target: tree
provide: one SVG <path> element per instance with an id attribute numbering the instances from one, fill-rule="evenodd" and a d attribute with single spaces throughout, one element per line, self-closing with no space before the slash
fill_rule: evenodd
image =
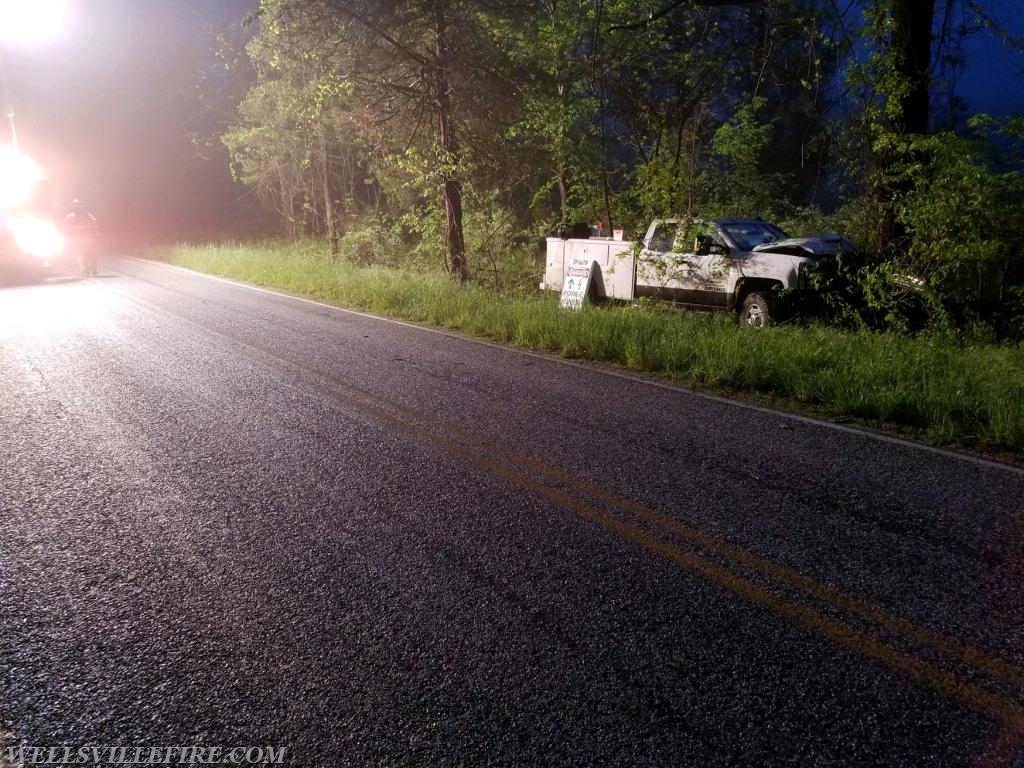
<path id="1" fill-rule="evenodd" d="M 281 4 L 269 1 L 262 6 L 267 13 L 262 24 L 245 47 L 257 80 L 239 104 L 237 122 L 220 137 L 230 151 L 235 177 L 251 186 L 280 214 L 286 235 L 325 234 L 334 245 L 344 228 L 345 201 L 355 196 L 359 166 L 352 149 L 358 146 L 350 115 L 353 108 L 350 87 L 334 73 L 328 37 L 317 41 L 316 56 L 301 55 L 287 45 L 274 18 Z"/>
<path id="2" fill-rule="evenodd" d="M 456 63 L 453 45 L 452 19 L 462 16 L 451 8 L 451 0 L 390 0 L 382 3 L 365 0 L 323 0 L 303 3 L 279 1 L 262 5 L 262 11 L 294 47 L 308 51 L 308 43 L 328 28 L 336 37 L 337 47 L 331 53 L 338 76 L 352 85 L 353 91 L 364 101 L 366 115 L 385 122 L 399 116 L 431 114 L 435 144 L 431 171 L 438 182 L 445 224 L 444 235 L 451 273 L 464 281 L 469 275 L 463 228 L 461 165 L 462 156 L 454 110 L 452 70 Z M 413 137 L 420 126 L 417 120 L 413 125 Z"/>
<path id="3" fill-rule="evenodd" d="M 976 0 L 865 0 L 853 4 L 805 0 L 261 0 L 258 31 L 249 48 L 259 81 L 241 103 L 239 123 L 226 136 L 238 174 L 276 207 L 293 231 L 339 233 L 348 214 L 345 200 L 360 208 L 360 188 L 371 190 L 378 229 L 386 227 L 422 255 L 443 252 L 452 275 L 466 280 L 470 258 L 487 259 L 498 276 L 496 239 L 527 241 L 526 231 L 549 230 L 555 221 L 614 220 L 635 229 L 654 216 L 700 213 L 812 218 L 831 230 L 855 215 L 878 231 L 866 240 L 871 268 L 924 264 L 936 296 L 960 295 L 935 281 L 965 275 L 964 269 L 930 268 L 926 262 L 943 254 L 921 235 L 936 220 L 926 201 L 940 195 L 946 208 L 958 198 L 941 174 L 969 181 L 972 167 L 984 172 L 973 196 L 1005 211 L 1012 207 L 993 166 L 974 155 L 954 164 L 956 137 L 925 141 L 943 102 L 933 101 L 940 65 L 957 52 L 951 10 L 976 13 Z M 983 283 L 1009 295 L 1017 258 L 988 241 Z M 850 204 L 828 223 L 814 204 L 822 199 Z M 972 293 L 973 306 L 985 308 L 989 291 L 987 286 Z M 957 249 L 959 264 L 970 264 L 968 249 Z"/>
<path id="4" fill-rule="evenodd" d="M 888 0 L 891 4 L 889 11 L 891 17 L 890 54 L 893 69 L 898 79 L 898 91 L 891 96 L 899 102 L 898 115 L 896 122 L 903 133 L 916 134 L 928 133 L 930 126 L 930 109 L 932 35 L 935 7 L 935 0 Z M 897 110 L 891 110 L 890 114 L 895 114 Z M 953 0 L 945 0 L 949 5 Z"/>
<path id="5" fill-rule="evenodd" d="M 488 22 L 495 45 L 502 49 L 514 68 L 508 86 L 514 88 L 520 105 L 520 115 L 508 128 L 507 137 L 544 159 L 540 161 L 546 168 L 533 201 L 536 206 L 553 190 L 557 193 L 556 209 L 560 221 L 565 222 L 577 217 L 575 187 L 586 175 L 586 169 L 590 164 L 585 152 L 585 140 L 593 134 L 589 128 L 596 105 L 587 90 L 588 79 L 584 62 L 580 56 L 592 14 L 591 5 L 580 0 L 524 2 L 521 9 L 527 13 L 519 18 L 509 15 L 507 7 L 488 14 Z M 533 23 L 522 23 L 529 16 Z"/>

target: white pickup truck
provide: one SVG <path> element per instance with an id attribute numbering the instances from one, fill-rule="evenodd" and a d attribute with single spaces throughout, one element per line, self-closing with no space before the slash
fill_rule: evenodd
<path id="1" fill-rule="evenodd" d="M 762 327 L 777 317 L 777 299 L 782 291 L 792 293 L 810 289 L 812 273 L 835 271 L 837 256 L 854 252 L 847 239 L 833 233 L 805 238 L 788 238 L 781 230 L 763 221 L 751 219 L 666 219 L 653 221 L 640 243 L 600 238 L 576 239 L 548 238 L 546 245 L 546 269 L 541 289 L 561 290 L 568 269 L 576 258 L 596 263 L 593 287 L 595 297 L 630 301 L 647 295 L 675 301 L 687 306 L 737 311 L 741 323 Z"/>

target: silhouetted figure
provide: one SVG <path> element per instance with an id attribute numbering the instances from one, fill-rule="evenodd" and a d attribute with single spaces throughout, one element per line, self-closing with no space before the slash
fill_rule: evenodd
<path id="1" fill-rule="evenodd" d="M 98 271 L 98 256 L 99 226 L 95 217 L 81 200 L 76 198 L 71 202 L 72 210 L 65 217 L 62 223 L 62 232 L 83 276 L 96 275 Z"/>

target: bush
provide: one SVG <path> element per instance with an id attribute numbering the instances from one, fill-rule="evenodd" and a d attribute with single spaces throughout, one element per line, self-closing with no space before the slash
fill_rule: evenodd
<path id="1" fill-rule="evenodd" d="M 468 208 L 463 222 L 467 253 L 476 280 L 500 290 L 534 290 L 541 279 L 543 268 L 543 251 L 540 246 L 542 239 L 541 233 L 532 233 L 520 229 L 514 212 L 491 196 L 477 195 L 471 189 L 467 196 Z"/>
<path id="2" fill-rule="evenodd" d="M 967 131 L 962 134 L 950 132 L 924 136 L 887 136 L 884 151 L 896 159 L 881 178 L 892 199 L 889 203 L 864 197 L 857 204 L 861 211 L 848 233 L 860 244 L 870 245 L 852 279 L 853 294 L 846 300 L 846 311 L 868 326 L 899 330 L 954 330 L 964 336 L 1020 337 L 1022 331 L 1021 290 L 1024 285 L 1024 158 L 1024 125 L 1019 121 L 1000 122 L 981 115 L 971 120 Z M 887 241 L 879 228 L 888 220 L 896 227 Z"/>
<path id="3" fill-rule="evenodd" d="M 1020 285 L 1024 275 L 1024 174 L 1019 170 L 1003 170 L 1006 158 L 1000 156 L 995 137 L 979 134 L 977 130 L 993 124 L 985 118 L 971 121 L 976 130 L 972 136 L 962 137 L 949 133 L 914 138 L 910 151 L 923 162 L 907 169 L 913 189 L 897 206 L 897 217 L 906 227 L 911 240 L 905 259 L 906 269 L 925 283 L 935 308 L 946 322 L 960 327 L 979 322 L 993 322 L 1005 313 L 1008 289 Z"/>
<path id="4" fill-rule="evenodd" d="M 339 256 L 353 264 L 364 266 L 376 265 L 387 266 L 397 266 L 407 261 L 409 248 L 403 243 L 397 226 L 376 218 L 371 218 L 360 223 L 341 238 L 338 245 Z"/>

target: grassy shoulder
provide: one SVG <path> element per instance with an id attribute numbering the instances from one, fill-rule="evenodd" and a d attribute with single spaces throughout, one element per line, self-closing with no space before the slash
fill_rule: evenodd
<path id="1" fill-rule="evenodd" d="M 602 361 L 702 389 L 771 398 L 776 405 L 813 410 L 815 414 L 899 430 L 937 442 L 1024 457 L 1024 347 L 958 343 L 947 338 L 907 337 L 894 334 L 852 333 L 829 327 L 774 327 L 758 331 L 739 328 L 728 313 L 699 313 L 651 304 L 586 307 L 579 313 L 560 311 L 556 294 L 499 292 L 480 285 L 459 285 L 440 273 L 357 266 L 330 257 L 320 245 L 177 245 L 152 255 L 175 264 L 373 313 L 446 328 L 478 337 L 573 358 Z"/>

